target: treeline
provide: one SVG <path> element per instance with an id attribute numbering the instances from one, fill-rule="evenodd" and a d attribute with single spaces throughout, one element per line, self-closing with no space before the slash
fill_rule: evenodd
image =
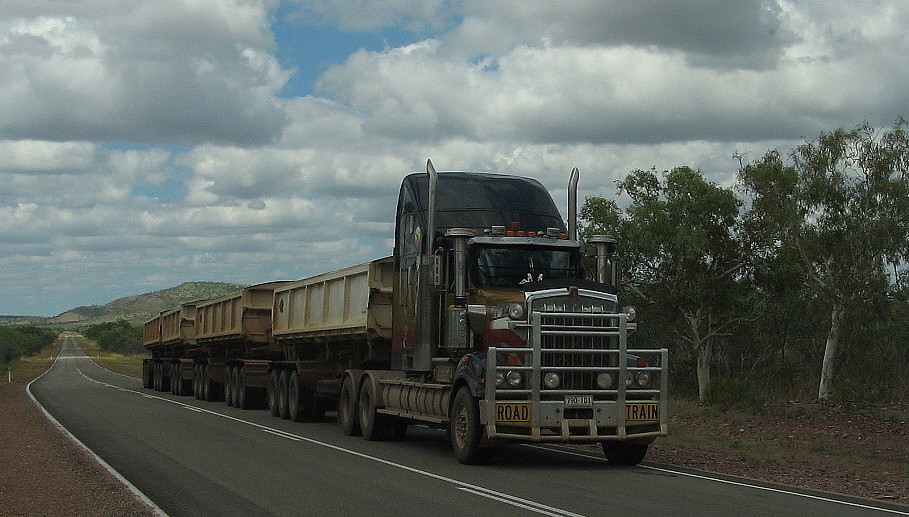
<path id="1" fill-rule="evenodd" d="M 612 234 L 618 238 L 623 301 L 636 305 L 642 327 L 632 338 L 635 346 L 666 346 L 671 354 L 671 382 L 674 393 L 696 395 L 704 402 L 761 404 L 768 398 L 870 401 L 909 401 L 909 142 L 904 120 L 881 132 L 866 125 L 826 132 L 784 155 L 773 149 L 752 163 L 740 155 L 737 185 L 726 187 L 708 181 L 701 172 L 683 166 L 668 171 L 634 170 L 618 183 L 619 201 L 588 197 L 581 211 L 581 235 Z"/>
<path id="2" fill-rule="evenodd" d="M 108 322 L 91 325 L 80 332 L 83 336 L 97 343 L 100 349 L 104 351 L 125 354 L 135 354 L 142 350 L 141 340 L 142 336 L 142 328 L 130 324 L 126 319 L 120 319 L 115 322 Z"/>
<path id="3" fill-rule="evenodd" d="M 0 326 L 0 365 L 8 365 L 22 357 L 32 356 L 55 341 L 58 335 L 57 331 L 34 327 L 16 327 Z"/>

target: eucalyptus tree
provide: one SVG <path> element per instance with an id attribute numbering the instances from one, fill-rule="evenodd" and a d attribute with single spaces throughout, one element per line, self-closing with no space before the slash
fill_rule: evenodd
<path id="1" fill-rule="evenodd" d="M 588 198 L 581 212 L 584 231 L 614 233 L 620 238 L 624 268 L 623 283 L 666 319 L 681 343 L 685 344 L 695 359 L 699 398 L 705 402 L 710 388 L 710 370 L 713 348 L 717 338 L 727 335 L 737 322 L 741 322 L 743 312 L 736 307 L 742 299 L 742 250 L 736 230 L 741 203 L 732 191 L 706 181 L 700 172 L 687 167 L 679 167 L 662 174 L 662 178 L 654 171 L 635 170 L 619 183 L 619 192 L 632 200 L 627 208 L 621 210 L 616 203 L 599 198 Z"/>
<path id="2" fill-rule="evenodd" d="M 761 159 L 741 168 L 740 177 L 745 188 L 753 197 L 751 216 L 779 252 L 794 251 L 807 277 L 819 292 L 829 300 L 830 312 L 817 398 L 823 401 L 831 398 L 834 382 L 836 361 L 847 316 L 855 304 L 871 304 L 886 298 L 899 286 L 909 254 L 909 142 L 904 121 L 899 120 L 888 130 L 880 133 L 864 123 L 851 130 L 840 129 L 821 133 L 817 139 L 798 146 L 791 154 L 791 164 L 785 163 L 777 151 L 769 151 Z"/>

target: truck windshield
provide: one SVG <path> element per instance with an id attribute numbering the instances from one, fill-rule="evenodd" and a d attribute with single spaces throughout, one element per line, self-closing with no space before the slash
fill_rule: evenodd
<path id="1" fill-rule="evenodd" d="M 471 258 L 474 268 L 474 283 L 476 287 L 519 287 L 527 283 L 559 278 L 581 278 L 582 274 L 579 264 L 577 250 L 524 247 L 479 247 L 472 250 Z"/>

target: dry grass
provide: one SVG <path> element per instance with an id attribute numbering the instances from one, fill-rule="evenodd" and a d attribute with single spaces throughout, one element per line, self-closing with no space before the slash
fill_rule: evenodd
<path id="1" fill-rule="evenodd" d="M 142 366 L 142 361 L 149 356 L 143 354 L 137 355 L 125 355 L 117 353 L 108 352 L 99 350 L 98 344 L 81 337 L 77 337 L 80 348 L 91 358 L 97 363 L 110 370 L 137 378 L 141 378 Z"/>

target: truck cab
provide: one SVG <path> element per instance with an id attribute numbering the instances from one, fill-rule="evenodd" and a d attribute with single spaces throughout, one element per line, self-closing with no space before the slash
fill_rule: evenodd
<path id="1" fill-rule="evenodd" d="M 625 464 L 639 463 L 653 438 L 666 435 L 666 350 L 629 350 L 626 336 L 636 328 L 632 312 L 619 308 L 613 257 L 616 242 L 605 235 L 590 238 L 597 250 L 596 271 L 584 271 L 575 220 L 577 169 L 569 185 L 569 225 L 568 229 L 547 190 L 537 180 L 493 174 L 454 172 L 437 173 L 429 161 L 426 173 L 407 175 L 402 184 L 397 211 L 394 257 L 395 274 L 391 370 L 403 372 L 403 377 L 381 379 L 376 388 L 383 406 L 375 411 L 396 418 L 435 422 L 449 429 L 455 454 L 464 464 L 485 462 L 496 444 L 509 441 L 601 443 L 609 462 Z M 361 420 L 370 420 L 369 411 L 360 410 Z"/>

